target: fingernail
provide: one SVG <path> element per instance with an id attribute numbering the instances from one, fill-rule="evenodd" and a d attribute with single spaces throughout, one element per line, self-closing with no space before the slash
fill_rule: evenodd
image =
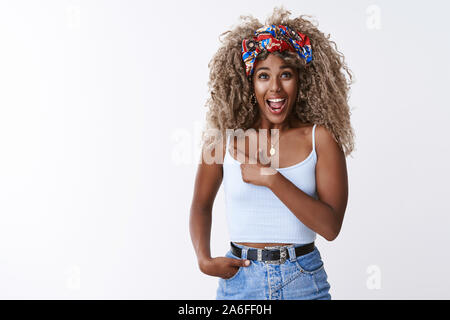
<path id="1" fill-rule="evenodd" d="M 246 266 L 249 266 L 250 265 L 250 261 L 248 260 L 246 260 L 245 263 Z"/>

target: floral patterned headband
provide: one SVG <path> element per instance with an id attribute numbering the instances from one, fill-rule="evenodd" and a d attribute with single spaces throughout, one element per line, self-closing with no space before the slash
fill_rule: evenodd
<path id="1" fill-rule="evenodd" d="M 246 67 L 246 75 L 248 76 L 253 74 L 253 66 L 258 54 L 265 50 L 269 52 L 279 51 L 281 52 L 287 50 L 295 52 L 308 63 L 312 60 L 312 55 L 310 41 L 307 36 L 288 27 L 283 25 L 265 25 L 255 31 L 255 36 L 251 39 L 244 39 L 242 42 L 242 57 Z"/>

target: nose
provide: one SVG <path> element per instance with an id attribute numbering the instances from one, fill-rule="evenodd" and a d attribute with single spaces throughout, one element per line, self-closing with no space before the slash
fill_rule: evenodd
<path id="1" fill-rule="evenodd" d="M 270 91 L 275 92 L 279 92 L 281 90 L 281 86 L 280 79 L 277 77 L 273 77 L 271 80 L 270 87 Z"/>

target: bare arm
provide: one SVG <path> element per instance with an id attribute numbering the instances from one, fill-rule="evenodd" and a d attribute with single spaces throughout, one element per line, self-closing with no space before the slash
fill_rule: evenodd
<path id="1" fill-rule="evenodd" d="M 213 203 L 222 182 L 223 176 L 223 168 L 222 170 L 223 156 L 222 162 L 209 164 L 202 161 L 198 166 L 195 182 L 193 198 L 190 211 L 190 218 L 189 222 L 191 239 L 196 253 L 199 267 L 203 273 L 214 276 L 219 276 L 223 278 L 229 278 L 235 274 L 240 266 L 248 266 L 245 260 L 241 260 L 224 257 L 212 258 L 210 250 L 210 241 Z M 225 144 L 223 144 L 223 152 L 225 152 Z M 211 155 L 215 157 L 214 150 Z"/>
<path id="2" fill-rule="evenodd" d="M 316 129 L 316 149 L 318 156 L 316 167 L 316 184 L 319 200 L 314 199 L 295 186 L 294 184 L 279 173 L 275 174 L 268 187 L 272 190 L 277 197 L 290 209 L 299 220 L 308 227 L 321 235 L 329 241 L 333 240 L 339 235 L 343 220 L 348 198 L 348 182 L 345 155 L 329 132 L 324 127 L 318 126 Z"/>
<path id="3" fill-rule="evenodd" d="M 202 161 L 198 166 L 195 182 L 194 191 L 190 213 L 190 232 L 191 238 L 199 263 L 203 260 L 211 258 L 210 247 L 210 237 L 212 217 L 212 209 L 215 198 L 222 182 L 223 175 L 222 168 L 222 164 L 218 163 L 208 164 Z"/>

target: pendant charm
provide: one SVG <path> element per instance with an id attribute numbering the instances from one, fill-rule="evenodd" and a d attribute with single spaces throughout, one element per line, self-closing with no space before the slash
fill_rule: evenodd
<path id="1" fill-rule="evenodd" d="M 275 153 L 276 152 L 274 148 L 273 149 L 273 145 L 270 150 L 270 154 L 272 157 Z"/>

